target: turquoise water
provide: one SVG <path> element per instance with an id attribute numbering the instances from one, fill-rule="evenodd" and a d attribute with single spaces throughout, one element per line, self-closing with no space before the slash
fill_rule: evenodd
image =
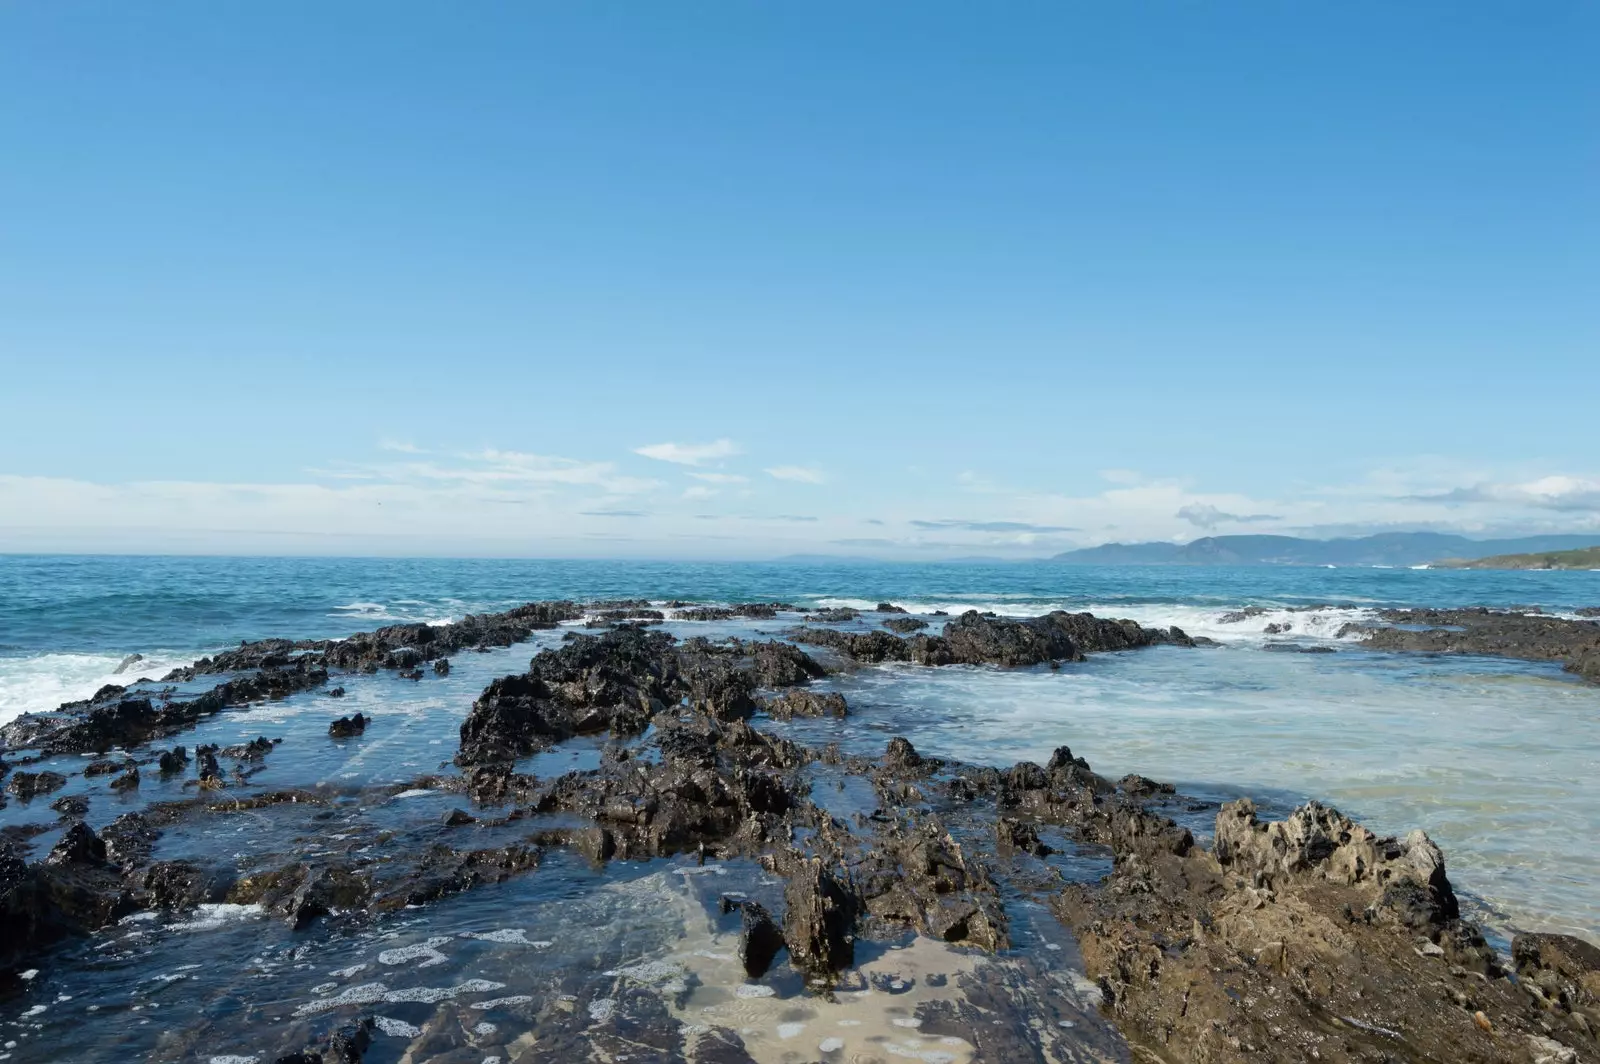
<path id="1" fill-rule="evenodd" d="M 790 601 L 803 606 L 895 601 L 919 613 L 972 607 L 1026 615 L 1063 607 L 1175 625 L 1223 642 L 1219 649 L 1104 655 L 1057 673 L 1038 670 L 872 668 L 836 679 L 858 714 L 839 735 L 827 721 L 796 724 L 806 737 L 872 746 L 901 733 L 929 752 L 990 763 L 1043 758 L 1063 743 L 1111 776 L 1134 771 L 1216 795 L 1252 794 L 1280 805 L 1317 796 L 1387 832 L 1422 826 L 1445 847 L 1452 876 L 1494 929 L 1555 928 L 1593 936 L 1600 927 L 1600 852 L 1591 837 L 1600 820 L 1600 688 L 1581 684 L 1552 665 L 1473 658 L 1432 658 L 1371 653 L 1335 637 L 1343 625 L 1385 605 L 1534 606 L 1561 613 L 1600 604 L 1600 573 L 1531 573 L 1356 569 L 1077 567 L 1043 565 L 717 564 L 563 561 L 0 556 L 0 720 L 86 695 L 107 681 L 125 654 L 145 655 L 122 683 L 250 637 L 337 636 L 402 620 L 439 620 L 548 597 Z M 367 743 L 360 758 L 338 761 L 334 750 L 271 771 L 362 782 L 404 778 L 448 758 L 470 700 L 494 674 L 520 669 L 531 648 L 521 646 L 472 663 L 444 682 L 413 685 L 379 677 L 351 687 L 350 702 L 406 722 Z M 218 719 L 199 742 L 294 730 L 299 714 L 321 723 L 325 707 L 301 697 Z M 1293 624 L 1288 640 L 1336 647 L 1335 655 L 1261 653 L 1272 622 Z M 1225 613 L 1249 605 L 1321 608 L 1228 622 Z M 746 634 L 782 628 L 770 622 L 738 628 Z M 681 623 L 679 634 L 722 631 Z"/>

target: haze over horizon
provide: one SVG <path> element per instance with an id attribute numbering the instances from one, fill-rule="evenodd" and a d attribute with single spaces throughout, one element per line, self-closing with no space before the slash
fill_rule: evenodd
<path id="1" fill-rule="evenodd" d="M 1600 385 L 1600 169 L 1596 7 L 1562 2 L 1530 9 L 1360 3 L 1324 9 L 1012 6 L 1003 18 L 962 4 L 445 7 L 412 2 L 227 6 L 182 2 L 8 6 L 0 16 L 0 198 L 0 551 L 45 551 L 765 558 L 800 553 L 904 558 L 1041 557 L 1089 545 L 1255 532 L 1326 537 L 1418 528 L 1487 537 L 1600 532 L 1600 455 L 1593 428 Z"/>

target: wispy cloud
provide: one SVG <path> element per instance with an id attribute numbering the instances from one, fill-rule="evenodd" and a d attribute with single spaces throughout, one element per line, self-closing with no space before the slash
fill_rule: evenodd
<path id="1" fill-rule="evenodd" d="M 612 509 L 601 509 L 597 510 L 579 511 L 581 516 L 613 518 L 643 518 L 651 516 L 649 512 L 638 510 Z"/>
<path id="2" fill-rule="evenodd" d="M 425 450 L 409 442 L 388 438 L 379 441 L 379 448 L 385 451 L 409 454 L 426 454 Z"/>
<path id="3" fill-rule="evenodd" d="M 659 461 L 692 466 L 731 457 L 741 453 L 740 446 L 730 439 L 723 438 L 707 443 L 681 443 L 669 442 L 647 445 L 636 448 L 634 453 Z"/>
<path id="4" fill-rule="evenodd" d="M 1214 529 L 1224 524 L 1243 524 L 1278 521 L 1281 517 L 1269 514 L 1259 514 L 1239 515 L 1226 512 L 1213 505 L 1201 503 L 1192 503 L 1179 508 L 1174 516 L 1206 530 Z"/>
<path id="5" fill-rule="evenodd" d="M 688 488 L 682 493 L 682 498 L 686 500 L 701 500 L 711 498 L 719 494 L 719 490 L 701 485 L 696 485 Z"/>
<path id="6" fill-rule="evenodd" d="M 1522 483 L 1502 483 L 1484 482 L 1437 492 L 1412 494 L 1403 497 L 1409 501 L 1450 505 L 1482 504 L 1523 507 L 1573 513 L 1600 512 L 1600 481 L 1561 475 L 1553 475 Z"/>
<path id="7" fill-rule="evenodd" d="M 811 467 L 789 465 L 766 468 L 764 472 L 768 475 L 778 480 L 814 484 L 822 484 L 827 482 L 826 474 L 822 470 Z"/>
<path id="8" fill-rule="evenodd" d="M 913 520 L 909 522 L 915 528 L 926 530 L 959 530 L 979 532 L 1013 533 L 1018 532 L 1046 534 L 1079 531 L 1075 527 L 1054 525 L 1042 525 L 1012 521 L 983 521 L 947 519 L 943 520 Z"/>

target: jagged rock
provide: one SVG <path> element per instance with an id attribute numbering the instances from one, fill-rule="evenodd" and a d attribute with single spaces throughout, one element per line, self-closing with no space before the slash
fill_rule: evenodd
<path id="1" fill-rule="evenodd" d="M 884 767 L 893 771 L 915 771 L 924 767 L 924 760 L 907 738 L 897 736 L 891 739 L 887 745 L 883 760 Z"/>
<path id="2" fill-rule="evenodd" d="M 785 947 L 783 935 L 767 910 L 755 901 L 744 901 L 739 906 L 741 913 L 741 927 L 738 950 L 739 958 L 748 978 L 757 980 L 766 973 L 777 953 Z"/>
<path id="3" fill-rule="evenodd" d="M 772 642 L 716 644 L 700 638 L 679 644 L 671 635 L 634 628 L 619 628 L 598 636 L 575 636 L 562 646 L 536 654 L 526 674 L 496 679 L 486 688 L 461 726 L 458 764 L 469 765 L 514 760 L 576 735 L 607 732 L 624 738 L 642 733 L 654 718 L 671 707 L 686 703 L 693 712 L 724 721 L 744 718 L 756 709 L 756 686 L 789 686 L 823 675 L 821 667 L 796 647 Z"/>
<path id="4" fill-rule="evenodd" d="M 1218 863 L 1270 888 L 1274 882 L 1310 876 L 1345 885 L 1369 887 L 1379 905 L 1392 911 L 1408 926 L 1440 924 L 1459 917 L 1459 904 L 1446 875 L 1442 852 L 1421 830 L 1413 831 L 1405 839 L 1381 838 L 1334 810 L 1314 801 L 1299 808 L 1283 821 L 1260 823 L 1252 801 L 1244 799 L 1224 805 L 1218 816 L 1214 848 Z"/>
<path id="5" fill-rule="evenodd" d="M 70 863 L 103 863 L 106 859 L 106 847 L 104 841 L 84 823 L 78 822 L 70 827 L 44 860 L 47 865 L 58 865 Z"/>
<path id="6" fill-rule="evenodd" d="M 246 743 L 229 746 L 218 751 L 220 755 L 242 760 L 260 760 L 283 740 L 271 740 L 262 736 Z"/>
<path id="7" fill-rule="evenodd" d="M 51 803 L 51 809 L 56 811 L 64 817 L 81 817 L 87 814 L 89 806 L 87 797 L 80 795 L 73 795 L 60 797 Z"/>
<path id="8" fill-rule="evenodd" d="M 785 890 L 786 908 L 783 937 L 787 944 L 792 965 L 806 975 L 825 977 L 854 964 L 855 899 L 819 861 L 814 859 L 804 863 L 789 880 Z"/>
<path id="9" fill-rule="evenodd" d="M 121 791 L 139 788 L 141 780 L 140 772 L 137 766 L 130 763 L 122 774 L 113 779 L 108 786 L 113 790 Z"/>
<path id="10" fill-rule="evenodd" d="M 844 696 L 835 692 L 819 693 L 802 689 L 787 692 L 783 695 L 766 703 L 765 707 L 769 715 L 776 720 L 787 720 L 797 717 L 829 717 L 842 718 L 848 715 L 848 706 Z"/>
<path id="11" fill-rule="evenodd" d="M 372 1033 L 375 1028 L 375 1019 L 369 1015 L 363 1015 L 353 1023 L 340 1027 L 330 1036 L 328 1053 L 326 1058 L 338 1064 L 361 1064 L 362 1059 L 372 1042 Z"/>
<path id="12" fill-rule="evenodd" d="M 846 623 L 858 619 L 859 615 L 858 611 L 848 608 L 833 608 L 819 610 L 802 618 L 808 623 Z"/>
<path id="13" fill-rule="evenodd" d="M 183 771 L 190 760 L 185 746 L 175 746 L 172 750 L 162 752 L 158 760 L 158 768 L 162 774 L 173 774 Z"/>
<path id="14" fill-rule="evenodd" d="M 36 797 L 53 792 L 66 784 L 67 780 L 64 775 L 51 771 L 29 772 L 19 770 L 11 774 L 6 786 L 7 791 L 24 801 L 29 801 Z"/>
<path id="15" fill-rule="evenodd" d="M 437 676 L 449 676 L 451 669 L 450 659 L 441 657 L 433 662 L 433 670 Z"/>
<path id="16" fill-rule="evenodd" d="M 371 719 L 358 712 L 352 716 L 339 718 L 330 724 L 328 731 L 330 737 L 339 738 L 347 738 L 362 735 Z"/>
<path id="17" fill-rule="evenodd" d="M 196 759 L 197 777 L 203 785 L 220 785 L 221 775 L 220 767 L 216 755 L 217 749 L 215 745 L 208 744 L 198 747 L 196 751 Z"/>
<path id="18" fill-rule="evenodd" d="M 997 842 L 1001 849 L 1014 849 L 1040 857 L 1046 856 L 1055 851 L 1039 839 L 1036 828 L 1031 824 L 1008 817 L 1002 817 L 997 821 L 996 830 Z"/>
<path id="19" fill-rule="evenodd" d="M 927 622 L 916 618 L 906 617 L 893 617 L 883 623 L 886 628 L 900 634 L 908 634 L 928 628 Z"/>

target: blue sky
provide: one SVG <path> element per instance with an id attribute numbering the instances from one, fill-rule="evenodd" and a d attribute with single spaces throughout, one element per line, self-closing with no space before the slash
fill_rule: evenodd
<path id="1" fill-rule="evenodd" d="M 1486 532 L 1600 530 L 1600 72 L 1600 9 L 1590 4 L 579 4 L 97 2 L 0 6 L 0 548 L 761 557 L 798 551 L 919 557 L 1036 555 L 1098 542 L 1250 531 L 1332 533 L 1400 527 Z"/>

